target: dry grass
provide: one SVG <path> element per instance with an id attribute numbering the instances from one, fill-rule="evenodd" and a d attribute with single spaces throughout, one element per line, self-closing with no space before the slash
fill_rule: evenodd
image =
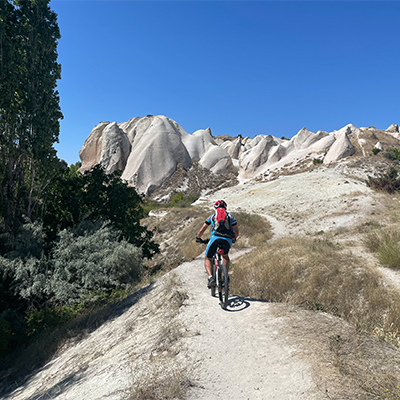
<path id="1" fill-rule="evenodd" d="M 346 399 L 351 400 L 384 399 L 389 400 L 400 399 L 400 295 L 399 291 L 393 290 L 384 286 L 381 275 L 373 268 L 365 265 L 363 259 L 355 257 L 327 239 L 293 237 L 283 238 L 267 244 L 242 257 L 239 261 L 235 262 L 232 269 L 231 292 L 235 294 L 275 302 L 285 302 L 296 306 L 290 316 L 292 320 L 290 330 L 284 332 L 286 338 L 292 334 L 297 346 L 303 342 L 304 357 L 314 358 L 316 384 L 328 399 Z M 312 313 L 308 310 L 325 312 Z"/>
<path id="2" fill-rule="evenodd" d="M 187 389 L 191 386 L 187 371 L 178 370 L 173 368 L 165 370 L 165 366 L 161 366 L 156 363 L 148 365 L 145 371 L 132 371 L 132 374 L 141 374 L 141 379 L 140 383 L 133 386 L 125 395 L 124 400 L 163 400 L 182 399 L 186 398 Z"/>
<path id="3" fill-rule="evenodd" d="M 387 228 L 385 229 L 378 229 L 373 231 L 366 234 L 364 238 L 364 243 L 366 247 L 370 250 L 375 253 L 379 261 L 382 265 L 390 267 L 396 269 L 400 269 L 400 233 L 397 229 L 393 228 Z"/>
<path id="4" fill-rule="evenodd" d="M 302 358 L 306 358 L 314 370 L 314 382 L 321 394 L 320 399 L 351 400 L 358 400 L 381 399 L 392 400 L 400 398 L 400 354 L 397 348 L 381 341 L 377 338 L 357 331 L 348 323 L 343 320 L 321 312 L 316 313 L 296 307 L 288 307 L 282 304 L 273 308 L 278 316 L 287 318 L 287 322 L 282 328 L 282 336 L 285 341 L 290 340 L 296 343 L 297 354 Z"/>
<path id="5" fill-rule="evenodd" d="M 309 309 L 325 311 L 349 321 L 358 330 L 373 333 L 376 328 L 380 329 L 384 332 L 396 336 L 400 331 L 400 294 L 384 287 L 381 276 L 373 269 L 365 266 L 362 261 L 351 254 L 343 251 L 327 240 L 321 240 L 297 237 L 298 238 L 284 238 L 265 245 L 242 258 L 240 262 L 234 264 L 231 288 L 233 293 L 274 302 L 285 302 L 301 305 Z"/>

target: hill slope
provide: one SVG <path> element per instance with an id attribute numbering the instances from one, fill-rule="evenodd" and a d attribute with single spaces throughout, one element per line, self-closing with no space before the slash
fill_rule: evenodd
<path id="1" fill-rule="evenodd" d="M 50 398 L 57 399 L 167 399 L 177 398 L 200 399 L 364 399 L 380 398 L 370 390 L 372 379 L 377 379 L 376 366 L 386 371 L 389 365 L 394 380 L 400 381 L 400 357 L 397 349 L 368 335 L 359 335 L 352 326 L 340 319 L 325 313 L 308 311 L 285 304 L 267 303 L 232 295 L 228 313 L 222 310 L 206 288 L 206 280 L 201 256 L 192 262 L 185 263 L 117 306 L 111 318 L 82 340 L 70 344 L 60 351 L 58 357 L 33 374 L 27 382 L 20 382 L 12 393 L 4 398 L 13 400 Z M 225 198 L 231 212 L 242 209 L 266 215 L 272 223 L 276 236 L 304 234 L 314 235 L 322 230 L 348 246 L 356 257 L 363 257 L 366 265 L 375 266 L 376 261 L 362 250 L 357 228 L 383 209 L 384 196 L 372 192 L 359 177 L 366 173 L 365 169 L 350 170 L 343 164 L 340 168 L 324 168 L 291 176 L 283 176 L 274 181 L 255 184 L 244 184 L 218 192 L 212 196 L 199 199 L 204 204 L 212 204 L 215 198 Z M 391 393 L 389 399 L 400 398 L 396 393 Z"/>

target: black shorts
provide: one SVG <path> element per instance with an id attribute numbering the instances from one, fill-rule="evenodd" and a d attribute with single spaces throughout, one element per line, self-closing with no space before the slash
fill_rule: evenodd
<path id="1" fill-rule="evenodd" d="M 228 253 L 230 249 L 230 244 L 227 240 L 220 238 L 219 238 L 215 240 L 208 246 L 205 256 L 209 258 L 212 258 L 216 252 L 218 248 L 220 248 L 224 250 L 224 254 L 228 254 Z"/>

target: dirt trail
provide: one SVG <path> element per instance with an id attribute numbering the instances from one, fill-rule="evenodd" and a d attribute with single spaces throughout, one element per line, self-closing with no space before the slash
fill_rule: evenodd
<path id="1" fill-rule="evenodd" d="M 316 389 L 312 380 L 310 367 L 296 356 L 296 348 L 284 340 L 280 335 L 288 321 L 283 317 L 277 317 L 272 311 L 275 305 L 250 299 L 245 299 L 235 296 L 230 297 L 228 311 L 221 310 L 218 299 L 211 297 L 210 291 L 206 289 L 206 276 L 201 257 L 192 262 L 181 265 L 176 271 L 181 277 L 188 292 L 189 300 L 180 317 L 199 334 L 185 341 L 189 352 L 195 356 L 194 375 L 196 379 L 196 384 L 189 393 L 188 399 L 252 399 L 286 399 L 317 399 Z"/>

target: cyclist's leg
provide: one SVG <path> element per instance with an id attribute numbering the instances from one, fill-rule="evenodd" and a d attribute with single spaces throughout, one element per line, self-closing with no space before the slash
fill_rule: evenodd
<path id="1" fill-rule="evenodd" d="M 223 254 L 222 256 L 223 260 L 223 264 L 226 266 L 227 272 L 229 272 L 230 260 L 229 255 L 227 254 Z"/>
<path id="2" fill-rule="evenodd" d="M 205 256 L 204 263 L 205 268 L 208 275 L 209 276 L 213 275 L 212 274 L 212 258 Z"/>
<path id="3" fill-rule="evenodd" d="M 211 278 L 213 273 L 212 268 L 213 270 L 212 261 L 213 255 L 214 255 L 217 249 L 216 237 L 211 236 L 210 240 L 207 247 L 205 254 L 204 266 L 208 275 L 208 288 L 216 287 L 215 286 L 215 279 Z"/>

